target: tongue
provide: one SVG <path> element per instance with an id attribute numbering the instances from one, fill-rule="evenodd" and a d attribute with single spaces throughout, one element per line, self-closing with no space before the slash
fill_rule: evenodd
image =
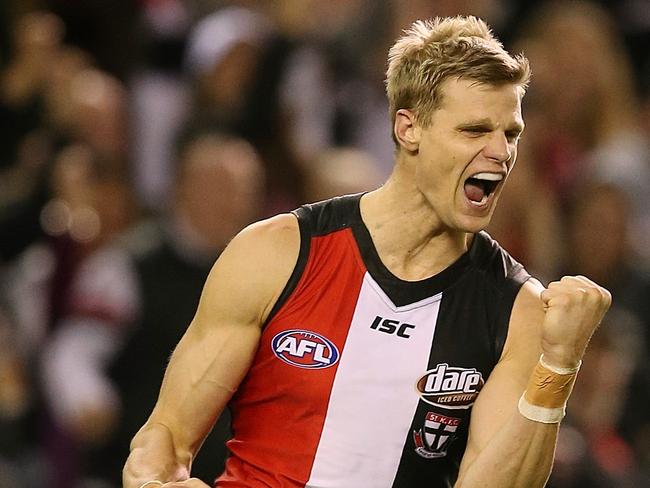
<path id="1" fill-rule="evenodd" d="M 485 196 L 485 192 L 483 187 L 481 184 L 474 182 L 470 179 L 470 180 L 466 181 L 464 185 L 464 190 L 466 195 L 469 200 L 476 202 L 481 202 Z"/>

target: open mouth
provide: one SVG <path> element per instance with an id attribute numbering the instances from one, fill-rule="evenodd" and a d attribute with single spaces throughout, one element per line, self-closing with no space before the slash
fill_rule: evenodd
<path id="1" fill-rule="evenodd" d="M 485 172 L 476 174 L 466 180 L 464 184 L 464 192 L 469 201 L 477 205 L 482 205 L 486 203 L 491 195 L 495 190 L 504 177 L 502 174 Z"/>

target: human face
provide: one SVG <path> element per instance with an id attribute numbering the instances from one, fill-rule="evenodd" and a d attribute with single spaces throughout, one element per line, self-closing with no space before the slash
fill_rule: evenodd
<path id="1" fill-rule="evenodd" d="M 505 181 L 515 162 L 518 141 L 524 126 L 521 111 L 521 99 L 524 91 L 518 85 L 510 84 L 495 86 L 462 79 L 450 79 L 442 83 L 442 105 L 433 113 L 428 127 L 420 129 L 416 168 L 416 185 L 436 214 L 442 227 L 467 232 L 477 232 L 488 225 Z"/>

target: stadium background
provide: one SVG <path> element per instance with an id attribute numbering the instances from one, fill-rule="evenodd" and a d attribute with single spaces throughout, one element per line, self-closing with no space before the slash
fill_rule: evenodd
<path id="1" fill-rule="evenodd" d="M 565 273 L 585 274 L 612 290 L 614 305 L 592 342 L 561 431 L 550 488 L 650 487 L 650 106 L 650 0 L 591 1 L 435 0 L 3 0 L 0 4 L 0 487 L 103 488 L 117 487 L 126 442 L 151 409 L 167 357 L 190 318 L 210 264 L 237 230 L 254 220 L 329 196 L 375 188 L 390 172 L 393 151 L 383 85 L 387 48 L 412 19 L 470 13 L 485 18 L 510 50 L 523 51 L 531 61 L 534 79 L 523 106 L 527 125 L 518 161 L 489 231 L 534 273 L 548 282 Z M 222 466 L 227 425 L 220 423 L 196 463 L 198 473 L 208 482 Z"/>

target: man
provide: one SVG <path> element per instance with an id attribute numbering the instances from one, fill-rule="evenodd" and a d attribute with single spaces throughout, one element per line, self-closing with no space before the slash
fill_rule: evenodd
<path id="1" fill-rule="evenodd" d="M 124 487 L 206 487 L 203 482 L 189 477 L 192 459 L 214 420 L 229 401 L 232 407 L 234 436 L 228 445 L 232 454 L 216 487 L 335 487 L 542 486 L 550 473 L 558 427 L 586 344 L 610 303 L 609 293 L 584 277 L 566 277 L 544 289 L 481 230 L 488 224 L 504 182 L 515 161 L 518 140 L 523 128 L 521 100 L 530 73 L 526 59 L 508 55 L 480 19 L 459 17 L 416 23 L 390 50 L 387 85 L 397 147 L 394 172 L 382 188 L 366 194 L 343 197 L 313 205 L 249 226 L 230 243 L 209 275 L 194 319 L 170 360 L 157 405 L 148 421 L 134 438 L 124 472 Z"/>
<path id="2" fill-rule="evenodd" d="M 86 256 L 74 274 L 65 300 L 66 306 L 42 350 L 42 370 L 45 399 L 55 418 L 57 427 L 81 449 L 66 451 L 58 444 L 57 455 L 80 462 L 77 469 L 84 479 L 99 479 L 113 486 L 121 486 L 121 469 L 133 435 L 145 421 L 156 400 L 166 361 L 194 314 L 202 287 L 214 260 L 236 233 L 261 215 L 257 198 L 263 186 L 264 176 L 263 165 L 253 147 L 244 140 L 209 131 L 188 134 L 179 144 L 178 169 L 168 211 L 161 218 L 140 223 L 123 238 L 113 239 Z M 223 414 L 193 465 L 197 475 L 214 477 L 223 470 L 226 454 L 225 441 L 229 436 L 229 417 Z M 104 199 L 111 203 L 98 208 L 120 208 L 103 192 Z M 61 486 L 73 486 L 67 477 Z M 101 224 L 111 223 L 104 217 Z"/>

